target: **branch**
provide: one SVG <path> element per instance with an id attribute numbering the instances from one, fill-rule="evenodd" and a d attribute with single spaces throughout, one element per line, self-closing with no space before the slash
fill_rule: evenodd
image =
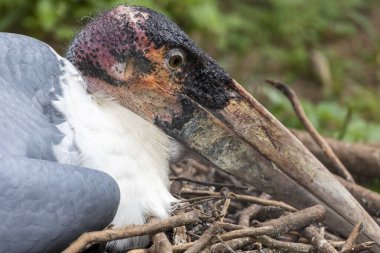
<path id="1" fill-rule="evenodd" d="M 317 252 L 326 253 L 338 253 L 338 251 L 324 239 L 314 227 L 310 226 L 309 226 L 305 228 L 303 234 L 317 250 Z"/>
<path id="2" fill-rule="evenodd" d="M 322 149 L 324 153 L 332 162 L 338 170 L 338 174 L 350 182 L 354 182 L 353 178 L 346 168 L 335 154 L 331 148 L 325 140 L 321 136 L 317 131 L 311 122 L 307 117 L 298 98 L 295 93 L 291 88 L 284 84 L 280 82 L 269 80 L 267 80 L 268 83 L 282 92 L 286 96 L 287 96 L 291 103 L 293 107 L 296 114 L 301 121 L 304 126 L 310 134 L 314 140 Z"/>
<path id="3" fill-rule="evenodd" d="M 331 138 L 323 137 L 338 157 L 351 173 L 355 175 L 356 178 L 367 179 L 380 178 L 380 148 L 373 146 L 370 144 L 350 143 L 341 141 Z M 291 129 L 289 130 L 328 168 L 330 168 L 336 173 L 334 164 L 327 158 L 325 156 L 318 145 L 313 140 L 307 132 Z"/>
<path id="4" fill-rule="evenodd" d="M 142 225 L 132 225 L 121 228 L 107 229 L 102 231 L 88 232 L 83 234 L 66 249 L 62 253 L 76 253 L 83 252 L 84 250 L 97 243 L 107 242 L 115 240 L 144 235 L 157 233 L 171 228 L 180 226 L 199 222 L 199 215 L 200 215 L 198 211 L 192 211 L 187 213 L 181 214 L 161 220 L 153 221 L 149 223 Z"/>
<path id="5" fill-rule="evenodd" d="M 172 253 L 172 246 L 164 232 L 160 232 L 153 235 L 152 236 L 153 245 L 152 248 L 153 248 L 155 253 Z M 159 219 L 157 218 L 152 218 L 147 220 L 150 223 L 154 221 L 159 221 Z"/>
<path id="6" fill-rule="evenodd" d="M 314 247 L 311 245 L 300 243 L 289 242 L 279 241 L 271 238 L 267 236 L 260 236 L 255 239 L 255 241 L 259 242 L 268 247 L 281 250 L 281 251 L 290 252 L 305 252 L 305 253 L 314 251 Z"/>
<path id="7" fill-rule="evenodd" d="M 370 190 L 354 183 L 349 182 L 337 176 L 338 177 L 336 177 L 339 181 L 355 198 L 364 208 L 368 213 L 372 215 L 377 217 L 380 216 L 380 194 L 376 192 Z"/>
<path id="8" fill-rule="evenodd" d="M 250 202 L 265 206 L 275 206 L 280 207 L 286 210 L 291 211 L 293 212 L 297 210 L 293 207 L 283 202 L 272 200 L 263 199 L 258 197 L 247 195 L 235 194 L 231 192 L 229 194 L 231 199 L 235 200 L 244 201 Z M 181 194 L 186 195 L 208 196 L 213 196 L 215 197 L 222 196 L 220 193 L 201 190 L 194 190 L 186 188 L 182 189 Z"/>
<path id="9" fill-rule="evenodd" d="M 189 249 L 184 252 L 187 253 L 197 253 L 206 248 L 208 244 L 210 244 L 211 239 L 216 236 L 216 234 L 221 232 L 221 229 L 217 226 L 212 226 L 206 230 L 203 234 Z"/>
<path id="10" fill-rule="evenodd" d="M 351 250 L 355 244 L 356 241 L 361 232 L 362 232 L 363 228 L 363 224 L 364 223 L 360 222 L 359 223 L 355 225 L 352 231 L 346 241 L 346 242 L 342 248 L 340 252 L 342 253 L 351 252 Z"/>
<path id="11" fill-rule="evenodd" d="M 262 207 L 262 206 L 254 204 L 251 205 L 241 211 L 239 215 L 239 222 L 238 220 L 239 225 L 243 225 L 244 226 L 249 227 L 251 218 L 252 218 L 254 215 L 255 217 Z M 260 197 L 260 198 L 267 199 L 269 195 L 265 194 L 261 194 Z"/>
<path id="12" fill-rule="evenodd" d="M 177 177 L 169 177 L 170 180 L 175 181 L 184 181 L 193 183 L 206 186 L 213 186 L 220 189 L 221 188 L 225 187 L 231 189 L 244 190 L 248 190 L 248 187 L 235 185 L 233 184 L 227 184 L 223 183 L 211 182 L 201 181 L 189 178 L 187 177 L 179 176 Z"/>
<path id="13" fill-rule="evenodd" d="M 297 212 L 286 215 L 277 219 L 261 223 L 262 226 L 272 226 L 276 229 L 269 235 L 271 235 L 276 237 L 293 230 L 296 230 L 307 226 L 313 223 L 320 222 L 325 219 L 326 211 L 324 207 L 320 205 L 315 205 L 317 206 L 310 207 Z"/>

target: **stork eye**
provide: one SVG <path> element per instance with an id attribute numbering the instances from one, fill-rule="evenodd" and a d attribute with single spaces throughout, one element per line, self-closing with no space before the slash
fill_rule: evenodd
<path id="1" fill-rule="evenodd" d="M 185 63 L 185 56 L 183 51 L 179 49 L 172 49 L 168 54 L 167 60 L 166 63 L 169 69 L 174 70 L 176 70 L 183 66 Z"/>

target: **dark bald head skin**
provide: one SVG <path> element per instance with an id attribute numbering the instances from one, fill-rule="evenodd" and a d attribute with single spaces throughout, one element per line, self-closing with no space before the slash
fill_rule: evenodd
<path id="1" fill-rule="evenodd" d="M 210 57 L 196 46 L 192 40 L 175 24 L 162 15 L 147 8 L 122 5 L 94 19 L 77 35 L 67 53 L 67 57 L 84 76 L 88 84 L 90 92 L 103 91 L 120 100 L 124 105 L 138 112 L 139 108 L 131 108 L 137 104 L 130 104 L 126 101 L 125 93 L 131 92 L 136 96 L 140 92 L 148 92 L 155 88 L 165 92 L 185 94 L 204 106 L 212 108 L 219 108 L 224 107 L 229 99 L 230 95 L 226 88 L 231 79 L 229 75 Z M 183 61 L 178 68 L 171 68 L 168 63 L 172 56 L 178 54 L 183 55 Z"/>

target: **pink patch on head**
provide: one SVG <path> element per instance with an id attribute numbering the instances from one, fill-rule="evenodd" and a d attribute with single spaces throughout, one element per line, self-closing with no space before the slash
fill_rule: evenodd
<path id="1" fill-rule="evenodd" d="M 131 54 L 135 54 L 140 51 L 141 52 L 149 48 L 151 43 L 149 43 L 143 28 L 150 14 L 136 10 L 132 7 L 124 6 L 119 6 L 114 9 L 92 20 L 77 36 L 69 50 L 68 55 L 69 60 L 75 64 L 84 75 L 95 75 L 94 71 L 100 70 L 95 74 L 99 76 L 101 69 L 111 76 L 115 71 L 114 66 L 127 62 Z"/>

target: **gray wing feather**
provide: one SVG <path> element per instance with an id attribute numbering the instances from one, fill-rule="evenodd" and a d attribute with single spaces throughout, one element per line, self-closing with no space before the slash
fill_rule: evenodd
<path id="1" fill-rule="evenodd" d="M 51 101 L 56 95 L 60 93 L 58 78 L 60 71 L 57 58 L 46 44 L 34 39 L 25 36 L 5 33 L 0 33 L 0 119 L 0 134 L 1 138 L 0 147 L 0 151 L 10 153 L 10 154 L 50 160 L 55 160 L 52 151 L 52 145 L 59 142 L 62 136 L 55 126 L 58 121 L 63 120 L 61 115 L 52 107 Z"/>
<path id="2" fill-rule="evenodd" d="M 52 106 L 51 101 L 61 94 L 58 78 L 61 73 L 57 57 L 46 44 L 29 37 L 14 34 L 0 33 L 0 217 L 0 247 L 2 252 L 56 252 L 83 232 L 103 228 L 111 222 L 117 209 L 119 201 L 119 192 L 116 182 L 109 176 L 98 171 L 65 165 L 56 163 L 52 149 L 53 145 L 59 143 L 63 136 L 55 126 L 66 119 Z"/>
<path id="3" fill-rule="evenodd" d="M 104 173 L 93 170 L 65 165 L 47 161 L 11 156 L 7 154 L 0 154 L 0 234 L 0 244 L 1 252 L 11 252 L 15 253 L 28 252 L 59 252 L 83 232 L 103 229 L 111 222 L 115 214 L 118 204 L 118 189 L 113 179 Z"/>

